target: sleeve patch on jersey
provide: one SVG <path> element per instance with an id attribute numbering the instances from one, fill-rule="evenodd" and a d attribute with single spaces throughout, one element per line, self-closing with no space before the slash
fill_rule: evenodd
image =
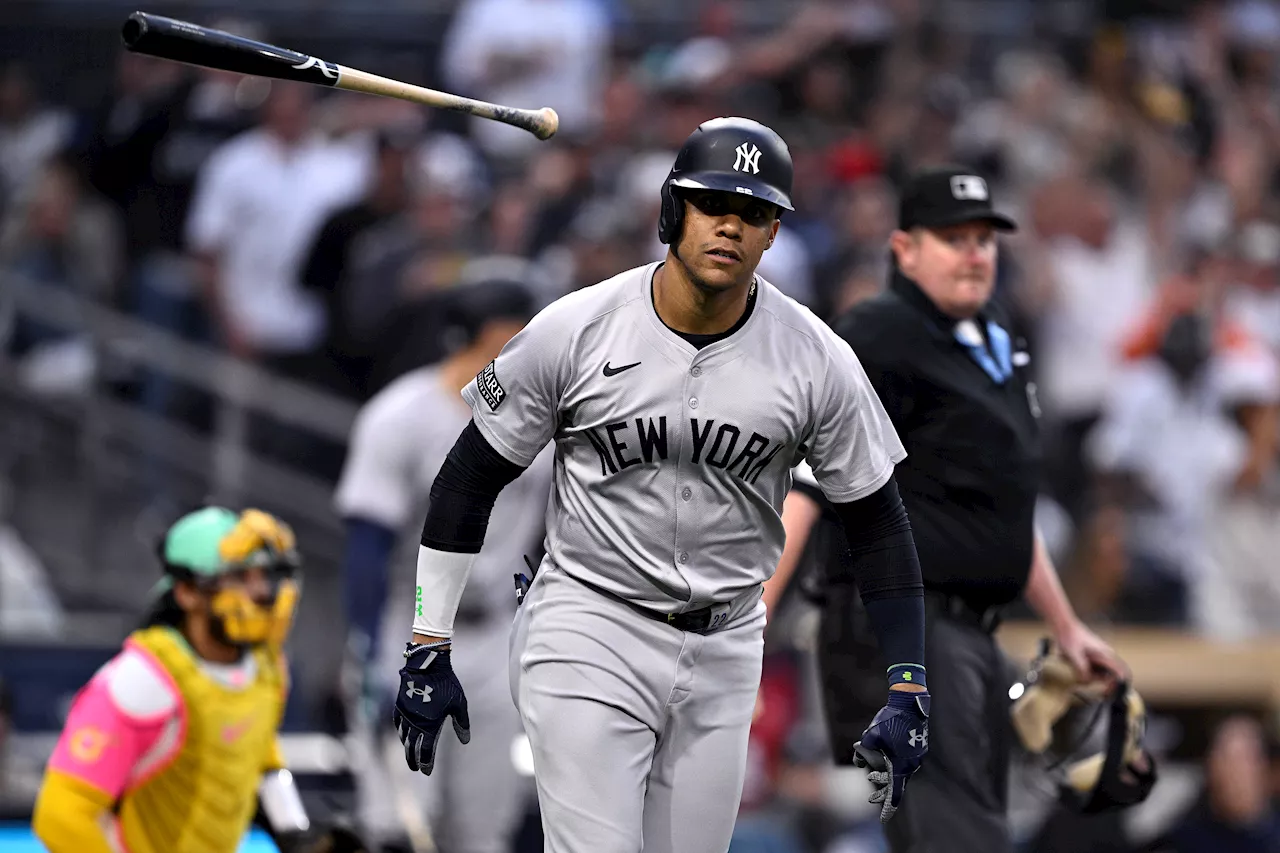
<path id="1" fill-rule="evenodd" d="M 477 384 L 479 391 L 491 410 L 496 410 L 506 398 L 507 394 L 496 376 L 495 367 L 495 362 L 491 361 L 477 376 Z"/>

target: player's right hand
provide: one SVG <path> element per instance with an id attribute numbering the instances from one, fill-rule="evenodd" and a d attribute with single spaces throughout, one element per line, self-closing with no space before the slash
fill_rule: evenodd
<path id="1" fill-rule="evenodd" d="M 452 668 L 450 651 L 431 648 L 410 642 L 405 651 L 406 664 L 399 671 L 401 682 L 396 698 L 392 722 L 405 749 L 405 756 L 409 769 L 431 775 L 437 746 L 446 717 L 452 717 L 454 730 L 460 742 L 466 744 L 471 738 L 466 696 Z"/>
<path id="2" fill-rule="evenodd" d="M 931 699 L 927 692 L 906 692 L 890 690 L 887 705 L 879 711 L 854 748 L 854 764 L 858 767 L 869 767 L 868 779 L 876 788 L 869 798 L 870 803 L 882 803 L 880 822 L 888 822 L 900 806 L 908 780 L 920 767 L 928 751 L 928 721 Z"/>

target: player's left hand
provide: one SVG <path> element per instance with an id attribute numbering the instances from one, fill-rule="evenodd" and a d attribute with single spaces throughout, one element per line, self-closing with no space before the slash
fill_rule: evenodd
<path id="1" fill-rule="evenodd" d="M 854 766 L 870 768 L 869 779 L 876 789 L 869 798 L 870 803 L 883 803 L 880 817 L 881 823 L 889 821 L 900 806 L 908 780 L 920 767 L 928 750 L 930 695 L 926 692 L 907 692 L 890 690 L 887 705 L 879 711 L 854 748 Z"/>
<path id="2" fill-rule="evenodd" d="M 460 742 L 466 745 L 471 738 L 467 702 L 463 689 L 451 665 L 451 652 L 446 649 L 435 649 L 410 642 L 405 651 L 406 664 L 400 669 L 401 683 L 396 698 L 392 722 L 405 749 L 406 761 L 410 769 L 430 775 L 433 769 L 437 746 L 446 718 L 452 717 L 454 730 Z"/>

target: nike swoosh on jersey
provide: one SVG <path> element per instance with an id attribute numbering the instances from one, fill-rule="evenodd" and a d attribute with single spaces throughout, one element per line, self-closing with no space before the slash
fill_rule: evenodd
<path id="1" fill-rule="evenodd" d="M 603 369 L 603 376 L 610 377 L 640 365 L 642 362 L 637 362 L 615 368 L 611 367 L 609 363 L 607 362 Z"/>

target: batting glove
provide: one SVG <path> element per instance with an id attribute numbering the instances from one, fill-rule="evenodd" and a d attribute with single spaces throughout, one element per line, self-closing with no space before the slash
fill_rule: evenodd
<path id="1" fill-rule="evenodd" d="M 410 769 L 430 775 L 434 765 L 436 749 L 446 717 L 452 717 L 454 730 L 460 742 L 466 745 L 471 738 L 466 696 L 451 666 L 450 651 L 432 648 L 409 642 L 404 653 L 406 664 L 400 671 L 401 683 L 396 698 L 392 721 L 405 748 L 405 758 Z"/>
<path id="2" fill-rule="evenodd" d="M 868 779 L 877 788 L 868 799 L 872 804 L 883 803 L 880 818 L 882 823 L 889 821 L 900 806 L 908 779 L 919 769 L 928 750 L 930 697 L 928 693 L 912 693 L 890 690 L 887 705 L 879 711 L 854 748 L 854 766 L 870 768 Z"/>

